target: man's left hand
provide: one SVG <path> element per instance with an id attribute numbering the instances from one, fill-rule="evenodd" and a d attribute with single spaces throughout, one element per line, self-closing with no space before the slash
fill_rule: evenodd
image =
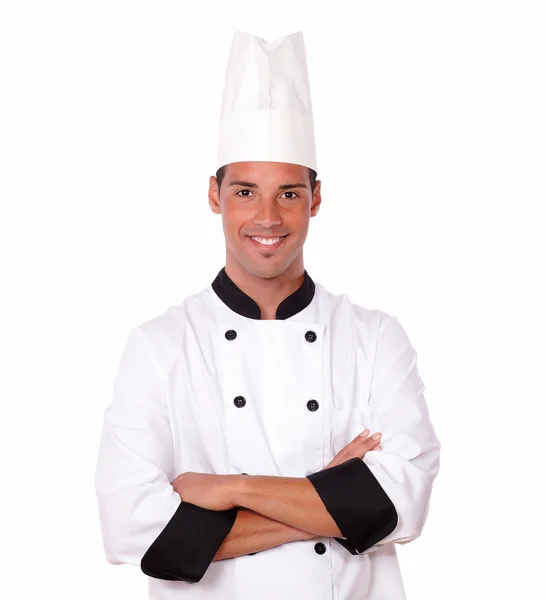
<path id="1" fill-rule="evenodd" d="M 236 506 L 232 500 L 232 495 L 230 491 L 237 475 L 223 475 L 192 472 L 186 472 L 179 475 L 171 484 L 174 489 L 180 496 L 183 501 L 191 503 L 206 509 L 219 511 L 224 510 L 228 510 Z"/>

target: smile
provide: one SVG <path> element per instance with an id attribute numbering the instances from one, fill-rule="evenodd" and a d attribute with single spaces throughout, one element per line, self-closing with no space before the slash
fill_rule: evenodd
<path id="1" fill-rule="evenodd" d="M 258 247 L 271 249 L 275 249 L 279 247 L 282 243 L 285 237 L 288 236 L 265 238 L 259 236 L 253 237 L 248 236 L 252 243 Z"/>

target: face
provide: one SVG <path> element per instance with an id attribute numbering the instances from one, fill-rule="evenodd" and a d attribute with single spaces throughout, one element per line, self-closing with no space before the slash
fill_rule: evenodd
<path id="1" fill-rule="evenodd" d="M 307 236 L 310 218 L 318 212 L 321 200 L 320 193 L 320 181 L 317 180 L 314 193 L 311 192 L 309 176 L 307 167 L 290 163 L 260 161 L 229 163 L 219 191 L 215 175 L 210 177 L 209 192 L 209 205 L 214 213 L 221 214 L 226 243 L 226 264 L 231 270 L 242 269 L 255 276 L 265 278 L 276 277 L 291 269 L 300 271 L 303 267 L 303 246 Z M 265 243 L 268 239 L 276 243 L 271 244 Z M 262 242 L 253 238 L 261 238 Z"/>

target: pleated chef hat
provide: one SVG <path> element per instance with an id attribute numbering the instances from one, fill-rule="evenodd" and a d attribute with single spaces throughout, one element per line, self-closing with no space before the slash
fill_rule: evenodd
<path id="1" fill-rule="evenodd" d="M 303 35 L 301 31 L 277 38 L 270 42 L 262 38 L 237 30 L 233 37 L 226 73 L 220 121 L 216 170 L 231 162 L 248 161 L 268 161 L 294 163 L 317 170 L 314 129 L 308 74 Z"/>

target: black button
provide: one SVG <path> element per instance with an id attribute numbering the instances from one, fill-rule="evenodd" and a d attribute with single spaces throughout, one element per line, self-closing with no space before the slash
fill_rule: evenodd
<path id="1" fill-rule="evenodd" d="M 316 400 L 312 399 L 314 400 L 310 400 L 307 402 L 307 406 L 308 410 L 313 412 L 319 409 L 319 404 Z"/>
<path id="2" fill-rule="evenodd" d="M 324 554 L 326 551 L 326 546 L 321 542 L 319 542 L 315 544 L 314 548 L 316 553 L 320 555 Z"/>
<path id="3" fill-rule="evenodd" d="M 244 407 L 246 404 L 246 399 L 242 396 L 237 396 L 236 398 L 235 396 L 234 402 L 235 406 L 239 408 Z"/>
<path id="4" fill-rule="evenodd" d="M 305 338 L 308 342 L 312 342 L 316 341 L 317 337 L 316 333 L 315 332 L 310 330 L 305 333 Z"/>
<path id="5" fill-rule="evenodd" d="M 237 336 L 237 334 L 235 330 L 231 330 L 226 331 L 225 335 L 226 339 L 231 341 L 235 339 Z"/>

